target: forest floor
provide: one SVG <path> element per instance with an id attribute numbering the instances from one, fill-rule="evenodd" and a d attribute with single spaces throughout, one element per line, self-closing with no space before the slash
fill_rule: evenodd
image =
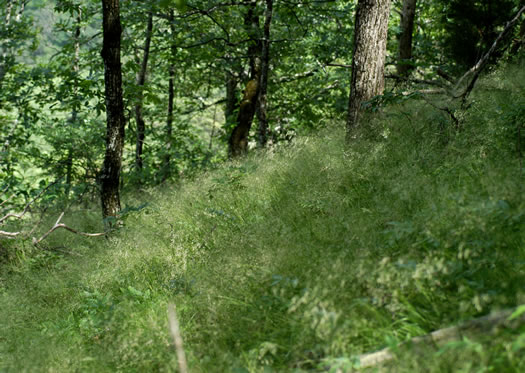
<path id="1" fill-rule="evenodd" d="M 170 372 L 178 369 L 167 317 L 168 304 L 176 305 L 190 372 L 296 372 L 319 371 L 343 372 L 360 369 L 358 355 L 390 347 L 394 358 L 389 365 L 371 368 L 391 372 L 485 372 L 525 372 L 525 327 L 499 328 L 458 337 L 440 345 L 410 345 L 402 342 L 504 309 L 515 309 L 525 303 L 525 208 L 522 154 L 525 143 L 525 68 L 513 66 L 495 71 L 479 83 L 471 98 L 472 104 L 466 112 L 456 111 L 460 126 L 458 130 L 445 112 L 435 108 L 446 103 L 435 98 L 434 107 L 417 98 L 402 100 L 365 120 L 348 147 L 344 143 L 344 126 L 338 122 L 319 132 L 223 166 L 181 183 L 144 190 L 124 197 L 128 206 L 148 205 L 127 215 L 123 227 L 108 238 L 85 238 L 62 231 L 54 232 L 39 250 L 28 243 L 9 244 L 9 258 L 0 264 L 0 372 Z M 102 229 L 98 210 L 79 206 L 64 217 L 66 223 L 86 232 Z"/>

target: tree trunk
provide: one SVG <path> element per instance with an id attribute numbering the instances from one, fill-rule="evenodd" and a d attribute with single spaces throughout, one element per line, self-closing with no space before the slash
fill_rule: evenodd
<path id="1" fill-rule="evenodd" d="M 411 64 L 412 54 L 412 45 L 414 22 L 416 6 L 417 0 L 404 0 L 403 5 L 400 24 L 401 32 L 399 39 L 399 59 L 397 69 L 398 74 L 402 76 L 408 76 L 413 67 Z"/>
<path id="2" fill-rule="evenodd" d="M 8 48 L 4 45 L 7 45 L 9 40 L 9 29 L 13 4 L 13 0 L 7 0 L 6 5 L 6 10 L 4 23 L 5 33 L 6 34 L 5 39 L 1 39 L 0 42 L 0 90 L 2 89 L 3 81 L 7 73 L 8 67 Z"/>
<path id="3" fill-rule="evenodd" d="M 75 28 L 74 37 L 74 51 L 73 70 L 75 74 L 75 84 L 73 88 L 73 96 L 76 102 L 79 98 L 78 87 L 77 82 L 79 70 L 80 54 L 80 42 L 82 14 L 79 8 L 77 16 L 77 24 Z M 66 187 L 65 194 L 68 199 L 71 190 L 73 175 L 73 149 L 69 148 L 66 163 Z M 78 121 L 77 103 L 75 102 L 72 109 L 70 121 L 70 125 L 74 125 Z"/>
<path id="4" fill-rule="evenodd" d="M 348 115 L 347 122 L 347 140 L 351 139 L 353 129 L 358 126 L 362 103 L 384 92 L 384 69 L 386 54 L 386 46 L 388 25 L 388 21 L 390 10 L 390 0 L 359 0 L 357 7 L 356 14 L 354 41 L 354 50 L 352 62 L 351 90 L 350 94 Z"/>
<path id="5" fill-rule="evenodd" d="M 516 55 L 520 50 L 521 49 L 522 51 L 525 44 L 525 18 L 521 21 L 520 28 L 518 37 L 513 43 L 510 53 L 512 55 Z M 520 8 L 524 6 L 525 6 L 525 0 L 520 0 Z"/>
<path id="6" fill-rule="evenodd" d="M 145 122 L 142 115 L 143 99 L 143 93 L 142 91 L 145 84 L 146 78 L 147 67 L 150 49 L 153 26 L 153 13 L 149 11 L 148 20 L 144 46 L 144 55 L 141 64 L 141 68 L 137 75 L 136 83 L 140 92 L 135 105 L 135 116 L 137 127 L 136 152 L 135 159 L 135 165 L 138 171 L 143 169 L 143 147 L 145 139 Z"/>
<path id="7" fill-rule="evenodd" d="M 237 125 L 233 130 L 229 139 L 229 153 L 230 157 L 237 157 L 246 153 L 248 145 L 248 137 L 256 109 L 257 100 L 259 92 L 259 87 L 261 68 L 261 62 L 260 58 L 261 46 L 259 35 L 259 18 L 256 13 L 256 1 L 252 1 L 245 16 L 245 27 L 250 38 L 251 42 L 248 48 L 248 55 L 250 59 L 250 79 L 247 83 L 244 92 L 239 108 L 237 119 Z"/>
<path id="8" fill-rule="evenodd" d="M 174 89 L 175 69 L 175 65 L 173 61 L 175 58 L 177 50 L 175 43 L 172 43 L 170 47 L 171 58 L 172 60 L 169 64 L 168 97 L 168 108 L 166 126 L 166 151 L 164 158 L 161 178 L 164 183 L 171 175 L 171 155 L 173 144 L 173 129 L 174 107 Z M 174 13 L 171 10 L 168 18 L 170 25 L 171 37 L 175 39 Z"/>
<path id="9" fill-rule="evenodd" d="M 265 23 L 264 23 L 261 59 L 261 67 L 259 95 L 258 99 L 259 107 L 257 111 L 259 128 L 258 126 L 258 145 L 262 148 L 266 146 L 268 139 L 268 129 L 267 106 L 267 95 L 268 77 L 270 57 L 269 58 L 270 40 L 270 31 L 273 9 L 273 0 L 266 0 Z"/>
<path id="10" fill-rule="evenodd" d="M 107 125 L 106 136 L 106 148 L 104 161 L 100 176 L 102 212 L 104 218 L 117 216 L 121 209 L 119 191 L 119 185 L 125 129 L 125 122 L 122 89 L 122 76 L 120 55 L 121 35 L 122 30 L 120 21 L 119 6 L 119 0 L 102 0 L 103 10 L 103 47 L 101 53 L 104 62 L 105 72 L 105 88 Z"/>
<path id="11" fill-rule="evenodd" d="M 226 104 L 224 113 L 226 122 L 226 128 L 229 128 L 229 124 L 235 120 L 234 115 L 236 109 L 238 104 L 237 99 L 237 85 L 238 83 L 237 78 L 233 72 L 229 71 L 226 74 Z"/>

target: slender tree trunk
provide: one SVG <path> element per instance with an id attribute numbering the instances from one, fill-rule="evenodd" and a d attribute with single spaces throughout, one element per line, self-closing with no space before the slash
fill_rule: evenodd
<path id="1" fill-rule="evenodd" d="M 391 0 L 359 0 L 357 7 L 356 14 L 354 41 L 354 50 L 352 62 L 351 90 L 350 94 L 348 115 L 347 122 L 347 140 L 351 140 L 353 129 L 358 126 L 362 103 L 384 92 L 384 69 L 386 54 L 386 45 L 389 13 Z"/>
<path id="2" fill-rule="evenodd" d="M 104 161 L 100 176 L 102 212 L 104 218 L 117 216 L 121 209 L 119 190 L 119 185 L 125 129 L 125 121 L 122 88 L 122 76 L 120 55 L 122 30 L 120 21 L 119 6 L 119 0 L 102 0 L 103 10 L 103 47 L 101 53 L 104 62 L 105 72 L 105 88 L 107 125 L 106 136 L 106 148 Z"/>
<path id="3" fill-rule="evenodd" d="M 79 79 L 78 78 L 80 57 L 80 46 L 81 24 L 81 18 L 82 16 L 80 8 L 77 15 L 77 25 L 75 29 L 74 36 L 74 51 L 73 70 L 75 74 L 75 79 Z M 69 197 L 72 182 L 73 164 L 73 150 L 71 147 L 68 152 L 66 163 L 66 197 Z M 77 122 L 78 118 L 78 114 L 75 102 L 72 109 L 70 122 L 73 126 Z M 79 98 L 78 87 L 76 80 L 73 89 L 73 95 L 76 102 Z"/>
<path id="4" fill-rule="evenodd" d="M 237 85 L 238 83 L 237 78 L 233 72 L 228 71 L 226 74 L 226 102 L 225 109 L 224 113 L 226 122 L 226 128 L 229 128 L 229 124 L 236 120 L 235 119 L 234 114 L 238 104 L 237 99 L 238 92 L 237 91 Z"/>
<path id="5" fill-rule="evenodd" d="M 6 28 L 8 25 L 9 27 L 10 21 L 13 5 L 13 0 L 7 0 L 6 3 L 6 9 L 5 20 L 5 24 Z"/>
<path id="6" fill-rule="evenodd" d="M 142 92 L 146 79 L 147 67 L 150 50 L 153 26 L 153 13 L 149 11 L 148 20 L 144 46 L 144 53 L 140 70 L 137 75 L 136 83 L 140 91 L 135 107 L 135 118 L 137 126 L 136 152 L 135 159 L 135 165 L 138 171 L 143 169 L 143 147 L 145 139 L 145 122 L 142 115 L 143 99 L 143 92 Z"/>
<path id="7" fill-rule="evenodd" d="M 256 1 L 252 1 L 245 16 L 245 27 L 249 36 L 252 41 L 248 49 L 248 53 L 250 60 L 250 79 L 247 83 L 239 107 L 236 126 L 233 130 L 229 139 L 229 153 L 230 157 L 237 157 L 246 153 L 248 146 L 248 137 L 256 110 L 259 87 L 261 67 L 261 58 L 260 60 L 261 45 L 259 35 L 259 18 L 256 13 Z"/>
<path id="8" fill-rule="evenodd" d="M 525 44 L 525 18 L 521 21 L 520 28 L 518 37 L 513 43 L 510 53 L 512 55 L 516 55 L 520 50 L 521 48 L 523 51 Z M 520 0 L 520 8 L 524 6 L 525 6 L 525 0 Z"/>
<path id="9" fill-rule="evenodd" d="M 399 59 L 397 69 L 398 74 L 402 76 L 408 76 L 413 67 L 411 64 L 412 54 L 412 44 L 415 13 L 417 0 L 404 0 L 403 5 L 400 24 L 401 32 L 399 39 Z"/>
<path id="10" fill-rule="evenodd" d="M 3 81 L 7 72 L 8 57 L 9 53 L 8 52 L 8 48 L 4 45 L 7 45 L 9 40 L 8 41 L 9 35 L 9 28 L 11 19 L 11 15 L 13 6 L 13 0 L 7 0 L 6 5 L 4 25 L 6 35 L 5 39 L 0 39 L 0 90 L 2 89 Z"/>
<path id="11" fill-rule="evenodd" d="M 266 146 L 268 139 L 268 129 L 267 106 L 267 97 L 268 77 L 270 58 L 270 30 L 273 11 L 273 0 L 266 0 L 265 21 L 263 31 L 261 66 L 259 97 L 258 96 L 259 107 L 257 111 L 259 128 L 258 126 L 258 145 L 262 148 Z"/>
<path id="12" fill-rule="evenodd" d="M 16 22 L 19 22 L 21 19 L 21 17 L 25 9 L 26 2 L 29 2 L 26 0 L 19 0 L 20 6 L 17 12 L 16 17 Z"/>
<path id="13" fill-rule="evenodd" d="M 166 152 L 164 157 L 162 181 L 166 181 L 171 175 L 171 155 L 173 144 L 173 129 L 174 107 L 174 90 L 175 68 L 174 60 L 176 55 L 177 49 L 175 43 L 172 43 L 170 47 L 171 57 L 172 61 L 170 61 L 169 68 L 168 93 L 168 108 L 166 126 Z M 173 11 L 170 11 L 169 17 L 171 36 L 173 39 L 175 36 L 174 15 Z"/>

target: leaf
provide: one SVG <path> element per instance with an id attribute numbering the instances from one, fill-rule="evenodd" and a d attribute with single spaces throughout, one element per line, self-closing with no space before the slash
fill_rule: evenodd
<path id="1" fill-rule="evenodd" d="M 525 304 L 520 306 L 508 317 L 509 322 L 511 320 L 513 320 L 518 318 L 525 313 Z"/>

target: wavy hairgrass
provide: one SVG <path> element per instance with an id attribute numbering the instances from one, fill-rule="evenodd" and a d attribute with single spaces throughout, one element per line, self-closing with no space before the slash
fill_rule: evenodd
<path id="1" fill-rule="evenodd" d="M 352 357 L 499 309 L 525 303 L 525 255 L 523 184 L 516 147 L 525 104 L 523 68 L 498 71 L 482 83 L 473 96 L 473 105 L 461 119 L 461 130 L 457 132 L 445 113 L 416 100 L 389 108 L 364 124 L 351 144 L 344 147 L 342 125 L 334 125 L 313 136 L 300 138 L 294 143 L 227 164 L 184 185 L 153 189 L 127 198 L 131 205 L 149 201 L 148 207 L 128 217 L 124 228 L 109 240 L 89 241 L 57 232 L 48 246 L 60 244 L 83 257 L 47 253 L 33 254 L 5 267 L 0 276 L 0 306 L 4 317 L 0 325 L 0 371 L 176 371 L 176 360 L 167 323 L 167 304 L 176 303 L 191 372 L 259 372 L 351 369 L 356 363 Z M 407 351 L 386 371 L 524 371 L 523 329 L 473 341 L 465 340 L 439 350 Z M 86 224 L 95 217 L 77 217 L 77 225 Z"/>

